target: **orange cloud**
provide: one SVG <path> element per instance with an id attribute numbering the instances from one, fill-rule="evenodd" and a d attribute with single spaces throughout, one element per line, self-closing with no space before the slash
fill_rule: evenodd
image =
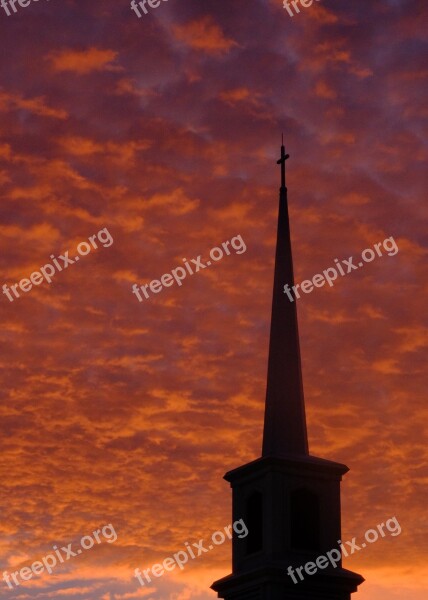
<path id="1" fill-rule="evenodd" d="M 26 110 L 40 116 L 45 116 L 60 119 L 66 119 L 68 115 L 66 111 L 62 109 L 55 109 L 46 105 L 44 97 L 39 97 L 28 99 L 24 98 L 18 94 L 0 92 L 0 111 L 19 110 Z"/>
<path id="2" fill-rule="evenodd" d="M 316 83 L 315 91 L 316 95 L 321 98 L 328 99 L 335 99 L 337 98 L 337 94 L 334 89 L 330 86 L 324 81 L 320 81 Z"/>
<path id="3" fill-rule="evenodd" d="M 234 89 L 225 91 L 220 94 L 220 98 L 226 101 L 239 101 L 247 99 L 251 96 L 251 91 L 246 88 L 238 88 Z"/>
<path id="4" fill-rule="evenodd" d="M 116 70 L 119 68 L 109 64 L 117 57 L 117 51 L 99 49 L 92 47 L 86 50 L 70 50 L 68 49 L 52 52 L 48 58 L 52 63 L 53 68 L 55 72 L 70 71 L 80 74 L 86 74 L 93 71 L 112 70 Z"/>
<path id="5" fill-rule="evenodd" d="M 172 28 L 177 39 L 194 49 L 201 50 L 210 54 L 220 54 L 228 51 L 234 46 L 239 45 L 233 40 L 226 38 L 220 28 L 211 16 L 205 16 L 200 19 L 192 21 L 184 25 L 179 25 Z"/>

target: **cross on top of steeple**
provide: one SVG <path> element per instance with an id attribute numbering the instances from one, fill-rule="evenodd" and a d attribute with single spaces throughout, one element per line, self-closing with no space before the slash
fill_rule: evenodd
<path id="1" fill-rule="evenodd" d="M 285 189 L 285 162 L 290 156 L 289 154 L 285 154 L 285 150 L 283 142 L 283 133 L 282 135 L 281 156 L 281 157 L 277 162 L 277 164 L 281 164 L 281 187 Z"/>

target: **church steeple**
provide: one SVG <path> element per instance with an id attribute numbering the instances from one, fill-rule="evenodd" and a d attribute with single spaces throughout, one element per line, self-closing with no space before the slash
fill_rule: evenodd
<path id="1" fill-rule="evenodd" d="M 363 579 L 360 575 L 342 568 L 339 551 L 338 564 L 318 568 L 318 558 L 337 547 L 341 538 L 340 485 L 342 477 L 349 469 L 346 465 L 309 455 L 306 428 L 296 306 L 284 292 L 284 285 L 294 286 L 289 221 L 285 180 L 285 162 L 288 157 L 282 143 L 281 152 L 281 180 L 269 354 L 263 449 L 261 457 L 226 473 L 224 477 L 232 486 L 232 521 L 244 520 L 249 534 L 244 538 L 232 536 L 232 573 L 213 583 L 212 588 L 224 600 L 322 600 L 333 598 L 337 600 L 348 600 Z M 293 568 L 297 574 L 309 563 L 317 567 L 311 576 L 298 580 L 293 577 Z"/>
<path id="2" fill-rule="evenodd" d="M 285 162 L 289 157 L 282 142 L 281 149 L 281 157 L 277 162 L 281 167 L 281 186 L 279 192 L 279 208 L 271 322 L 267 386 L 262 456 L 308 455 L 308 449 L 298 329 L 296 302 L 291 302 L 284 292 L 284 285 L 294 286 L 294 279 L 287 198 L 287 189 L 285 183 Z"/>

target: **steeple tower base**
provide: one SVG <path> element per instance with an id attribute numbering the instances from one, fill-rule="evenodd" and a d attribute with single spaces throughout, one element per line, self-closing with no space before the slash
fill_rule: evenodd
<path id="1" fill-rule="evenodd" d="M 346 465 L 308 455 L 278 457 L 262 457 L 227 473 L 224 477 L 232 487 L 232 510 L 234 522 L 243 518 L 249 533 L 245 538 L 232 537 L 232 574 L 214 583 L 211 588 L 224 600 L 349 600 L 351 595 L 364 580 L 360 575 L 342 568 L 340 548 L 341 527 L 340 516 L 340 484 L 342 477 L 349 470 Z M 303 567 L 300 577 L 296 569 L 309 563 L 314 563 L 307 569 L 315 574 L 309 575 Z M 331 559 L 319 559 L 333 550 Z M 321 566 L 317 567 L 317 558 Z"/>
<path id="2" fill-rule="evenodd" d="M 217 592 L 219 598 L 226 600 L 350 600 L 352 592 L 357 591 L 357 586 L 364 580 L 360 576 L 341 568 L 333 572 L 324 571 L 322 575 L 315 575 L 309 576 L 305 573 L 305 579 L 295 584 L 287 574 L 280 568 L 268 565 L 243 576 L 232 575 L 215 582 L 211 588 Z"/>

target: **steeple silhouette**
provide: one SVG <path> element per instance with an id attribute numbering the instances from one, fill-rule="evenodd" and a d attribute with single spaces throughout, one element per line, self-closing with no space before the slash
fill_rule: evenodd
<path id="1" fill-rule="evenodd" d="M 296 304 L 284 292 L 284 284 L 294 285 L 285 171 L 285 162 L 289 157 L 282 142 L 281 157 L 276 163 L 281 165 L 281 186 L 279 192 L 279 208 L 266 398 L 262 456 L 254 461 L 228 472 L 224 477 L 231 485 L 233 496 L 233 522 L 243 519 L 248 529 L 248 534 L 245 538 L 234 536 L 232 542 L 232 573 L 210 586 L 224 600 L 350 600 L 350 595 L 364 579 L 359 575 L 342 568 L 340 552 L 341 529 L 340 508 L 340 480 L 349 469 L 345 465 L 309 455 L 305 415 Z M 335 548 L 337 561 L 325 562 L 310 575 L 302 567 L 307 563 L 311 563 Z"/>
<path id="2" fill-rule="evenodd" d="M 308 448 L 302 378 L 296 302 L 291 302 L 283 291 L 285 282 L 294 286 L 293 267 L 287 197 L 287 189 L 285 185 L 285 161 L 289 157 L 282 142 L 281 149 L 281 157 L 277 162 L 281 167 L 281 180 L 273 295 L 268 370 L 263 447 L 262 456 L 281 456 L 291 454 L 300 455 L 308 455 Z"/>

